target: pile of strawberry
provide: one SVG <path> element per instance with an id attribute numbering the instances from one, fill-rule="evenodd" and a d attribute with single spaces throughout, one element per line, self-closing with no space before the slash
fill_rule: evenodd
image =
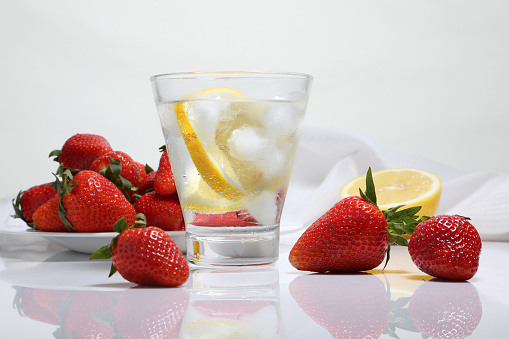
<path id="1" fill-rule="evenodd" d="M 166 231 L 184 231 L 184 223 L 167 152 L 163 146 L 158 169 L 154 170 L 136 161 L 125 152 L 115 151 L 104 137 L 92 134 L 76 134 L 67 140 L 61 149 L 50 153 L 59 164 L 55 182 L 42 184 L 20 192 L 13 202 L 16 217 L 23 219 L 29 226 L 39 231 L 50 232 L 117 232 L 122 233 L 112 242 L 113 262 L 123 277 L 132 282 L 140 284 L 172 286 L 177 286 L 185 282 L 189 274 L 188 266 L 181 252 Z M 148 280 L 146 276 L 146 270 L 135 265 L 148 264 L 153 269 Z M 126 268 L 122 264 L 130 263 L 133 253 L 139 261 Z M 124 248 L 117 255 L 114 250 L 113 245 Z M 134 237 L 135 241 L 121 240 Z M 159 243 L 154 243 L 152 239 L 159 239 Z"/>
<path id="2" fill-rule="evenodd" d="M 356 272 L 372 270 L 382 263 L 385 257 L 387 263 L 390 257 L 390 244 L 407 246 L 412 260 L 421 271 L 434 277 L 461 281 L 471 279 L 478 270 L 481 247 L 481 240 L 478 232 L 468 219 L 457 215 L 440 215 L 429 218 L 425 217 L 418 218 L 417 213 L 421 207 L 404 208 L 399 206 L 383 211 L 377 207 L 375 189 L 370 168 L 366 177 L 366 192 L 360 191 L 360 197 L 353 196 L 342 199 L 308 228 L 301 236 L 290 251 L 289 260 L 296 269 L 317 272 Z"/>
<path id="3" fill-rule="evenodd" d="M 156 226 L 166 231 L 184 231 L 183 219 L 167 152 L 163 147 L 158 169 L 154 170 L 134 160 L 125 152 L 113 150 L 108 141 L 102 136 L 90 134 L 76 134 L 67 140 L 61 149 L 50 153 L 60 165 L 55 182 L 42 184 L 20 192 L 13 203 L 17 218 L 21 218 L 31 227 L 39 231 L 56 232 L 74 231 L 79 232 L 114 232 L 113 224 L 122 217 L 126 218 L 129 224 L 134 224 L 134 218 L 137 213 L 143 213 L 151 226 Z"/>

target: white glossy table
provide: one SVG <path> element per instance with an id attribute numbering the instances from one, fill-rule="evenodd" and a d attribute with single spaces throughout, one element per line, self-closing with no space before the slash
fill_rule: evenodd
<path id="1" fill-rule="evenodd" d="M 379 269 L 359 274 L 315 274 L 295 270 L 288 262 L 287 255 L 297 235 L 282 235 L 280 260 L 273 266 L 239 270 L 194 270 L 185 285 L 179 288 L 149 288 L 136 286 L 124 280 L 118 274 L 108 279 L 109 261 L 88 261 L 88 255 L 71 251 L 40 238 L 33 242 L 11 235 L 1 240 L 10 244 L 0 250 L 0 331 L 2 338 L 64 338 L 71 331 L 75 338 L 112 338 L 116 332 L 126 338 L 192 338 L 196 337 L 221 338 L 265 338 L 331 338 L 364 337 L 371 333 L 373 337 L 390 338 L 382 329 L 392 327 L 400 338 L 422 338 L 420 331 L 432 332 L 450 330 L 456 333 L 455 339 L 472 332 L 470 338 L 503 338 L 507 331 L 505 322 L 509 311 L 509 243 L 484 241 L 479 271 L 473 279 L 464 283 L 429 281 L 430 277 L 417 270 L 404 247 L 393 247 L 391 260 L 383 274 Z"/>

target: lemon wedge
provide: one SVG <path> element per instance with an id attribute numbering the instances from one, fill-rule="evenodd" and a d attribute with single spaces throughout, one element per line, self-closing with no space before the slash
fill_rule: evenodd
<path id="1" fill-rule="evenodd" d="M 408 207 L 419 206 L 423 208 L 417 213 L 421 216 L 434 216 L 439 206 L 441 191 L 441 181 L 439 177 L 434 174 L 424 170 L 409 168 L 394 168 L 377 171 L 372 172 L 377 198 L 377 204 L 382 210 L 401 205 Z M 365 175 L 353 179 L 348 182 L 341 188 L 339 193 L 340 199 L 354 195 L 359 195 L 359 189 L 365 191 Z"/>
<path id="2" fill-rule="evenodd" d="M 238 98 L 243 96 L 233 89 L 225 88 L 212 88 L 203 90 L 192 95 L 185 101 L 176 104 L 175 109 L 178 124 L 188 151 L 195 166 L 202 178 L 215 193 L 232 201 L 237 201 L 246 196 L 241 187 L 236 186 L 232 179 L 228 178 L 226 171 L 228 171 L 228 163 L 223 154 L 213 142 L 202 143 L 195 130 L 189 118 L 190 102 L 200 99 L 205 100 L 207 99 Z M 230 168 L 229 172 L 233 172 Z M 214 126 L 209 127 L 214 129 Z"/>

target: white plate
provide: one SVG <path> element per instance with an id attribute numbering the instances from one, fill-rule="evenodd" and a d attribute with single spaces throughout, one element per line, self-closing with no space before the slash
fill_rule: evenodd
<path id="1" fill-rule="evenodd" d="M 43 232 L 34 230 L 25 225 L 16 224 L 18 225 L 10 224 L 12 225 L 0 225 L 0 232 L 7 234 L 26 236 L 37 236 L 42 237 L 52 242 L 74 251 L 91 254 L 96 250 L 101 247 L 108 244 L 119 233 L 113 232 L 83 233 L 65 232 Z M 165 233 L 169 234 L 172 239 L 183 253 L 186 253 L 185 236 L 185 231 L 176 231 L 170 232 L 168 231 Z"/>

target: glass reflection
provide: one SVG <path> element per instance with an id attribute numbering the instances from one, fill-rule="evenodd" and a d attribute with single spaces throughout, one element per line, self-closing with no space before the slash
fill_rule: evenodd
<path id="1" fill-rule="evenodd" d="M 279 273 L 276 267 L 257 268 L 205 270 L 201 269 L 193 272 L 191 277 L 192 283 L 190 290 L 190 304 L 184 316 L 182 325 L 181 338 L 200 338 L 204 337 L 217 338 L 287 338 L 280 308 L 279 283 Z"/>
<path id="2" fill-rule="evenodd" d="M 182 317 L 189 303 L 189 296 L 187 290 L 183 288 L 170 289 L 166 288 L 146 288 L 136 287 L 121 291 L 72 291 L 44 289 L 21 287 L 16 287 L 17 291 L 14 304 L 20 315 L 28 318 L 58 326 L 53 334 L 55 338 L 132 338 L 140 339 L 149 338 L 179 338 Z"/>

